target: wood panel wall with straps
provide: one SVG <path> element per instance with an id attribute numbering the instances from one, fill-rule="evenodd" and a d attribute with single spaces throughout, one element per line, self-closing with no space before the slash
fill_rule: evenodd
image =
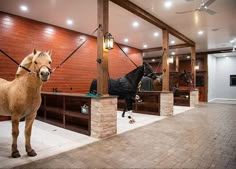
<path id="1" fill-rule="evenodd" d="M 0 48 L 20 63 L 25 56 L 32 52 L 34 48 L 45 51 L 52 49 L 52 56 L 53 62 L 51 66 L 54 68 L 58 65 L 73 51 L 83 42 L 80 36 L 88 38 L 88 41 L 64 64 L 56 71 L 52 75 L 49 82 L 45 83 L 43 87 L 43 91 L 51 92 L 55 89 L 60 92 L 77 93 L 88 93 L 91 81 L 97 77 L 97 39 L 88 35 L 51 25 L 20 17 L 1 12 L 0 13 Z M 136 68 L 119 49 L 116 45 L 115 45 L 113 50 L 109 51 L 109 65 L 108 63 L 109 73 L 111 78 L 118 78 Z M 17 65 L 1 53 L 0 54 L 0 77 L 9 80 L 13 80 L 17 69 Z M 132 60 L 138 65 L 142 65 L 142 60 L 141 51 L 137 49 L 128 47 L 128 51 L 127 53 Z"/>

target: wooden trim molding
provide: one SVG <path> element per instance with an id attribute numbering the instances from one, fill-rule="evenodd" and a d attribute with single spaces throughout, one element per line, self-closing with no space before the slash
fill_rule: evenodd
<path id="1" fill-rule="evenodd" d="M 169 49 L 173 49 L 182 48 L 191 47 L 187 44 L 176 44 L 178 45 L 173 45 L 169 46 Z M 164 48 L 161 47 L 157 47 L 153 48 L 143 49 L 142 52 L 147 52 L 160 51 Z"/>
<path id="2" fill-rule="evenodd" d="M 165 23 L 149 13 L 135 4 L 128 0 L 124 1 L 125 0 L 109 0 L 112 2 L 118 5 L 132 13 L 136 15 L 154 25 L 162 29 L 166 29 L 169 33 L 178 38 L 186 43 L 190 46 L 195 46 L 195 42 L 191 40 L 184 35 L 179 32 Z"/>

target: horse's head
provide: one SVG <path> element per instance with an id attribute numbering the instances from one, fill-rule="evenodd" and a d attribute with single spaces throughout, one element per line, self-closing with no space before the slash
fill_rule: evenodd
<path id="1" fill-rule="evenodd" d="M 192 81 L 191 77 L 186 71 L 185 69 L 183 73 L 180 74 L 182 75 L 180 75 L 185 84 L 188 84 L 186 85 L 190 86 L 192 85 Z"/>
<path id="2" fill-rule="evenodd" d="M 156 75 L 157 76 L 155 72 L 153 70 L 152 66 L 149 64 L 145 62 L 143 63 L 144 69 L 144 76 L 151 77 L 149 78 L 156 79 Z"/>
<path id="3" fill-rule="evenodd" d="M 51 51 L 45 52 L 38 51 L 34 49 L 33 53 L 34 55 L 32 61 L 32 65 L 34 70 L 33 71 L 37 73 L 38 77 L 40 78 L 42 82 L 44 82 L 48 81 L 49 78 L 51 73 L 51 68 L 50 64 L 52 63 L 51 56 L 52 51 L 51 53 Z"/>

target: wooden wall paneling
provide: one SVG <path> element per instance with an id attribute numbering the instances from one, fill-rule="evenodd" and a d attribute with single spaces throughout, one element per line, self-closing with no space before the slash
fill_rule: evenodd
<path id="1" fill-rule="evenodd" d="M 82 43 L 81 36 L 85 36 L 88 40 L 73 56 L 51 75 L 50 80 L 46 83 L 44 83 L 42 90 L 46 92 L 52 92 L 56 88 L 59 92 L 76 93 L 88 93 L 89 91 L 90 85 L 93 79 L 97 78 L 97 62 L 96 64 L 97 54 L 96 50 L 97 46 L 96 38 L 92 36 L 69 30 L 48 24 L 47 24 L 2 12 L 0 12 L 0 46 L 2 50 L 19 62 L 26 56 L 32 52 L 34 48 L 43 51 L 52 50 L 52 58 L 53 62 L 51 66 L 53 69 L 59 64 Z M 116 45 L 113 50 L 109 51 L 108 64 L 109 74 L 111 78 L 118 78 L 126 74 L 136 68 L 119 49 Z M 17 65 L 0 53 L 0 77 L 9 80 L 13 80 L 15 77 L 15 73 L 17 69 Z M 142 60 L 141 51 L 134 48 L 128 47 L 128 54 L 133 61 L 138 65 L 142 65 Z"/>
<path id="2" fill-rule="evenodd" d="M 178 72 L 179 72 L 179 56 L 175 56 L 175 63 L 174 61 L 175 65 L 175 71 Z"/>
<path id="3" fill-rule="evenodd" d="M 179 63 L 179 71 L 182 72 L 185 70 L 188 72 L 191 72 L 191 60 L 180 60 Z"/>

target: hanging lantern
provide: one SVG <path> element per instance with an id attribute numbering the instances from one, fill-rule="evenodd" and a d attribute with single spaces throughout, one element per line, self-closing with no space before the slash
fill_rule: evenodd
<path id="1" fill-rule="evenodd" d="M 109 49 L 107 50 L 113 49 L 114 45 L 114 39 L 110 33 L 106 33 L 104 36 L 104 39 L 105 49 Z"/>

